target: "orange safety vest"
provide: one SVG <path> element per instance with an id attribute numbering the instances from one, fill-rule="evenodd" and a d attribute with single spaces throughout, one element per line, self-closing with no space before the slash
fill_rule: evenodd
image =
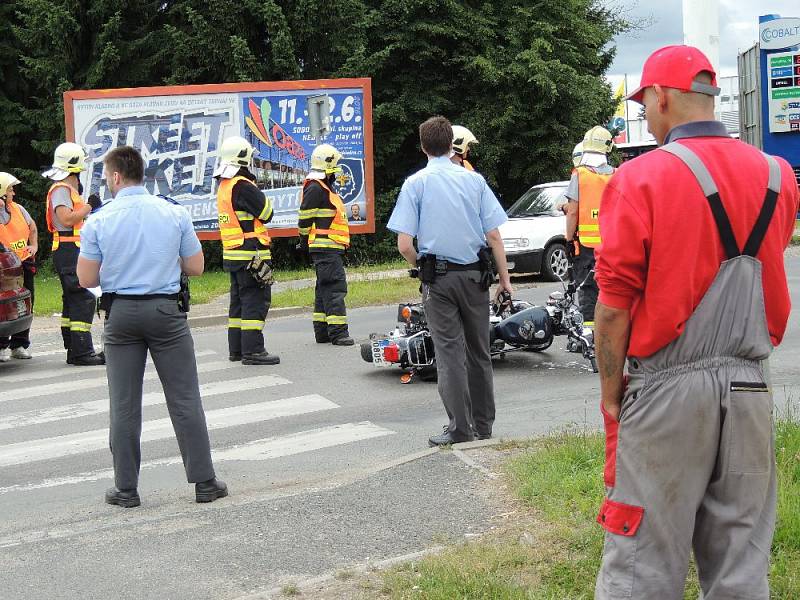
<path id="1" fill-rule="evenodd" d="M 309 232 L 308 241 L 309 249 L 345 249 L 349 247 L 350 243 L 349 225 L 344 205 L 339 195 L 332 191 L 323 180 L 314 179 L 312 180 L 306 180 L 304 184 L 304 189 L 313 181 L 319 183 L 328 193 L 328 199 L 335 214 L 330 225 L 330 229 L 321 229 L 317 228 L 316 224 L 312 225 Z"/>
<path id="2" fill-rule="evenodd" d="M 271 255 L 269 248 L 271 240 L 266 227 L 259 219 L 247 212 L 234 210 L 232 194 L 234 186 L 241 181 L 254 185 L 248 178 L 241 176 L 236 176 L 229 179 L 221 179 L 217 192 L 218 221 L 223 250 L 223 260 L 249 261 L 258 254 L 261 258 L 270 259 Z M 264 250 L 240 250 L 246 239 L 257 238 L 260 243 L 268 248 Z M 244 232 L 239 222 L 253 220 L 253 232 Z"/>
<path id="3" fill-rule="evenodd" d="M 580 244 L 589 248 L 597 248 L 601 242 L 601 237 L 599 227 L 599 215 L 602 196 L 605 188 L 612 174 L 600 174 L 588 168 L 581 166 L 576 169 L 578 177 L 579 196 L 578 201 L 578 236 Z"/>
<path id="4" fill-rule="evenodd" d="M 14 251 L 22 261 L 31 257 L 31 253 L 28 248 L 28 241 L 30 234 L 30 228 L 23 215 L 19 207 L 12 201 L 7 200 L 6 204 L 10 217 L 9 222 L 0 226 L 0 241 L 5 247 Z"/>
<path id="5" fill-rule="evenodd" d="M 471 163 L 467 160 L 466 159 L 462 159 L 462 163 L 464 167 L 465 168 L 469 171 L 473 171 L 475 170 Z"/>
<path id="6" fill-rule="evenodd" d="M 75 188 L 65 183 L 61 182 L 56 182 L 50 188 L 47 195 L 47 203 L 46 218 L 48 230 L 52 233 L 53 237 L 52 246 L 52 251 L 57 250 L 61 242 L 70 242 L 75 243 L 79 248 L 80 244 L 80 230 L 83 224 L 83 220 L 79 221 L 72 229 L 72 236 L 65 236 L 55 229 L 53 222 L 54 210 L 51 204 L 51 197 L 55 190 L 61 187 L 66 188 L 69 192 L 73 206 L 73 210 L 76 210 L 85 204 Z"/>

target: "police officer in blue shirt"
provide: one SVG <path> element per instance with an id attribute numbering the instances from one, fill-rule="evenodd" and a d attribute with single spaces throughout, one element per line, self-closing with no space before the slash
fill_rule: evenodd
<path id="1" fill-rule="evenodd" d="M 507 220 L 505 212 L 481 175 L 450 162 L 453 136 L 452 126 L 443 116 L 429 118 L 419 126 L 421 148 L 428 157 L 428 165 L 405 181 L 387 227 L 398 234 L 398 249 L 408 262 L 419 267 L 424 306 L 436 350 L 438 389 L 449 418 L 449 423 L 442 433 L 431 437 L 428 442 L 433 446 L 490 438 L 495 417 L 493 378 L 489 345 L 489 288 L 493 280 L 490 254 L 493 258 L 499 274 L 498 295 L 503 291 L 512 292 L 503 243 L 497 228 Z M 418 243 L 419 255 L 414 247 L 414 237 Z"/>
<path id="2" fill-rule="evenodd" d="M 81 231 L 81 250 L 76 271 L 82 287 L 102 286 L 106 306 L 105 345 L 110 401 L 110 439 L 116 486 L 106 492 L 105 502 L 124 507 L 139 506 L 140 498 L 137 491 L 140 462 L 142 391 L 146 357 L 149 350 L 161 381 L 189 483 L 195 483 L 196 502 L 209 502 L 227 495 L 227 485 L 215 478 L 205 417 L 200 396 L 193 341 L 184 312 L 178 302 L 181 272 L 191 276 L 201 275 L 205 266 L 202 250 L 187 210 L 148 193 L 143 186 L 144 162 L 138 151 L 128 145 L 111 150 L 104 159 L 106 184 L 115 198 L 87 220 Z"/>

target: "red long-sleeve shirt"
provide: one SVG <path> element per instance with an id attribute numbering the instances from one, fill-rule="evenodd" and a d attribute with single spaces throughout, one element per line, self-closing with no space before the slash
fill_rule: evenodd
<path id="1" fill-rule="evenodd" d="M 677 338 L 713 281 L 721 264 L 726 258 L 709 204 L 692 172 L 675 156 L 656 150 L 623 164 L 609 183 L 604 194 L 599 218 L 603 241 L 597 253 L 596 278 L 600 288 L 599 301 L 610 307 L 631 310 L 632 326 L 628 355 L 642 357 L 651 355 Z M 767 188 L 768 166 L 764 156 L 756 148 L 726 136 L 714 122 L 697 122 L 675 128 L 666 141 L 680 141 L 700 156 L 716 183 L 739 247 L 744 246 L 763 204 Z M 798 205 L 798 187 L 791 167 L 782 159 L 778 159 L 781 167 L 781 189 L 776 208 L 757 258 L 762 263 L 763 285 L 767 323 L 773 345 L 778 345 L 782 339 L 791 307 L 784 266 L 784 251 L 793 233 Z"/>

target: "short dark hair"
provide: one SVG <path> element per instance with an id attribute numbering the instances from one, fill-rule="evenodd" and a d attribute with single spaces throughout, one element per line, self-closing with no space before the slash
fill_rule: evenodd
<path id="1" fill-rule="evenodd" d="M 107 153 L 104 159 L 105 166 L 108 173 L 114 172 L 118 172 L 123 179 L 132 183 L 141 183 L 144 179 L 144 162 L 142 157 L 138 150 L 130 146 L 120 146 Z"/>
<path id="2" fill-rule="evenodd" d="M 419 126 L 419 130 L 420 142 L 424 151 L 431 156 L 437 157 L 449 154 L 452 146 L 453 134 L 451 123 L 444 116 L 435 116 L 428 119 Z"/>

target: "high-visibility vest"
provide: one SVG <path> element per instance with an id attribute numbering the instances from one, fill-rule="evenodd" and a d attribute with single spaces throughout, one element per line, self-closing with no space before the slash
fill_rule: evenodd
<path id="1" fill-rule="evenodd" d="M 61 242 L 71 242 L 76 244 L 76 246 L 80 247 L 80 230 L 83 224 L 83 220 L 78 221 L 72 228 L 72 235 L 62 235 L 55 227 L 53 223 L 53 219 L 55 211 L 51 203 L 52 194 L 59 188 L 65 188 L 69 191 L 73 212 L 85 204 L 82 199 L 77 190 L 71 186 L 63 182 L 56 182 L 50 188 L 47 195 L 47 205 L 46 216 L 47 226 L 53 237 L 52 246 L 53 251 L 57 250 Z"/>
<path id="2" fill-rule="evenodd" d="M 0 226 L 0 242 L 7 248 L 14 251 L 22 261 L 31 257 L 31 253 L 28 248 L 28 241 L 30 233 L 30 229 L 19 207 L 12 201 L 6 200 L 6 204 L 10 217 L 9 222 Z"/>
<path id="3" fill-rule="evenodd" d="M 316 179 L 307 179 L 304 184 L 304 189 L 314 181 L 323 187 L 328 193 L 328 199 L 331 209 L 317 209 L 321 211 L 330 210 L 334 216 L 329 229 L 323 229 L 317 228 L 316 224 L 312 225 L 309 231 L 308 240 L 309 249 L 346 249 L 350 244 L 349 225 L 344 205 L 339 195 L 332 191 L 324 181 Z"/>
<path id="4" fill-rule="evenodd" d="M 612 174 L 601 174 L 582 166 L 576 169 L 578 180 L 579 193 L 578 204 L 578 236 L 581 245 L 590 248 L 597 248 L 601 242 L 601 236 L 599 226 L 599 215 L 602 196 L 605 188 Z"/>
<path id="5" fill-rule="evenodd" d="M 462 165 L 469 171 L 473 171 L 475 170 L 471 163 L 467 160 L 466 159 L 462 159 Z"/>
<path id="6" fill-rule="evenodd" d="M 229 179 L 221 179 L 217 191 L 217 198 L 218 218 L 220 234 L 223 247 L 223 260 L 242 261 L 248 261 L 258 254 L 261 258 L 270 259 L 272 254 L 269 248 L 271 240 L 266 227 L 259 218 L 245 211 L 236 211 L 233 206 L 233 188 L 238 182 L 243 181 L 253 186 L 252 181 L 243 176 L 236 176 Z M 257 238 L 260 244 L 267 247 L 266 249 L 254 250 L 241 249 L 246 239 Z M 244 232 L 241 226 L 241 221 L 253 221 L 253 232 Z M 268 212 L 258 216 L 267 219 L 271 211 L 271 205 L 267 203 Z"/>

